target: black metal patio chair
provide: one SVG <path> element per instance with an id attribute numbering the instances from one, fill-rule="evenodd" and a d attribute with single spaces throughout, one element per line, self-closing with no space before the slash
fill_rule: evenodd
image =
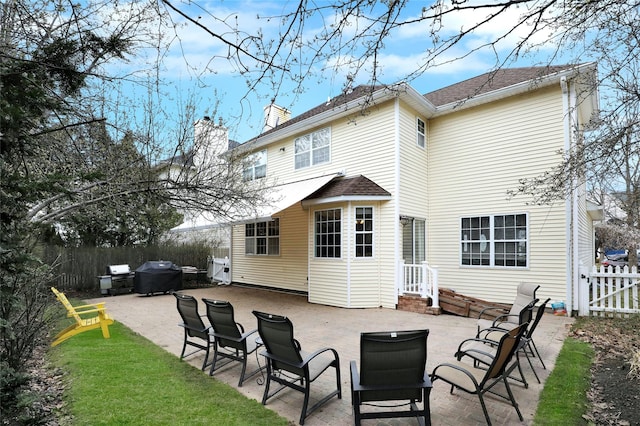
<path id="1" fill-rule="evenodd" d="M 181 360 L 202 351 L 206 352 L 201 369 L 204 371 L 209 364 L 208 362 L 210 348 L 213 344 L 213 337 L 210 333 L 210 327 L 205 325 L 198 311 L 198 304 L 196 299 L 192 296 L 176 292 L 172 292 L 177 301 L 177 308 L 183 322 L 178 325 L 184 329 L 184 341 L 180 357 Z M 187 354 L 184 354 L 188 345 L 197 349 Z"/>
<path id="2" fill-rule="evenodd" d="M 532 319 L 527 328 L 520 341 L 519 346 L 516 352 L 517 361 L 519 362 L 519 354 L 523 352 L 533 373 L 538 383 L 541 383 L 540 379 L 532 363 L 531 359 L 537 357 L 544 369 L 546 368 L 533 339 L 533 335 L 540 321 L 546 310 L 546 306 L 551 299 L 549 297 L 541 304 L 535 307 L 536 311 L 536 315 Z M 488 344 L 496 346 L 501 336 L 505 331 L 498 328 L 496 329 L 490 329 L 480 333 L 484 340 L 488 340 Z M 521 368 L 518 366 L 520 373 L 524 380 Z M 463 349 L 463 345 L 461 343 L 459 350 Z"/>
<path id="3" fill-rule="evenodd" d="M 205 304 L 207 309 L 207 315 L 212 327 L 212 333 L 214 337 L 214 354 L 209 375 L 213 375 L 216 368 L 221 368 L 233 362 L 241 362 L 242 368 L 238 384 L 240 388 L 244 381 L 253 376 L 261 371 L 260 367 L 246 375 L 246 369 L 248 356 L 256 351 L 258 345 L 255 340 L 259 337 L 256 329 L 245 332 L 244 327 L 235 321 L 233 305 L 230 302 L 203 298 Z M 225 361 L 220 364 L 217 362 L 225 358 Z"/>
<path id="4" fill-rule="evenodd" d="M 455 355 L 458 360 L 466 356 L 473 360 L 476 367 L 481 364 L 490 365 L 497 353 L 497 347 L 499 342 L 503 335 L 507 330 L 495 327 L 479 331 L 477 337 L 463 340 L 459 345 Z M 525 337 L 528 330 L 528 325 L 532 324 L 533 310 L 538 299 L 535 299 L 521 310 L 519 314 L 519 325 L 525 325 L 525 330 L 520 341 L 513 360 L 519 373 L 519 377 L 510 376 L 510 378 L 523 384 L 525 388 L 528 388 L 528 383 L 522 369 L 519 358 L 519 354 L 525 347 Z"/>
<path id="5" fill-rule="evenodd" d="M 302 351 L 300 344 L 294 337 L 293 330 L 293 325 L 287 317 L 260 312 L 252 311 L 258 320 L 258 331 L 263 342 L 266 350 L 260 354 L 266 357 L 267 377 L 262 403 L 266 405 L 267 400 L 287 387 L 303 393 L 304 397 L 299 423 L 302 425 L 308 416 L 336 395 L 341 400 L 340 362 L 337 350 L 330 348 L 323 348 L 309 354 Z M 311 391 L 311 383 L 330 368 L 334 368 L 336 375 L 336 389 L 324 396 L 312 406 L 308 408 Z M 271 382 L 276 382 L 281 386 L 277 389 L 270 393 Z"/>
<path id="6" fill-rule="evenodd" d="M 362 419 L 416 417 L 420 425 L 431 424 L 429 398 L 432 385 L 429 375 L 425 373 L 427 354 L 427 338 L 430 330 L 423 330 L 361 333 L 360 344 L 360 373 L 354 360 L 350 362 L 352 401 L 355 424 L 360 425 Z M 384 408 L 362 413 L 361 406 L 366 405 Z M 398 410 L 397 406 L 408 405 L 408 410 Z M 421 401 L 423 405 L 422 410 L 417 407 Z M 398 405 L 399 401 L 409 401 Z"/>
<path id="7" fill-rule="evenodd" d="M 525 330 L 526 325 L 520 325 L 505 333 L 500 340 L 496 354 L 488 368 L 482 369 L 461 361 L 455 361 L 451 363 L 443 363 L 435 367 L 431 375 L 432 382 L 440 379 L 451 385 L 450 394 L 457 388 L 467 393 L 478 395 L 486 422 L 490 426 L 491 422 L 484 399 L 484 394 L 490 393 L 510 402 L 515 409 L 520 421 L 523 421 L 523 417 L 515 400 L 507 379 L 511 372 L 515 367 L 515 363 L 510 363 Z M 506 396 L 493 389 L 499 383 L 503 383 L 507 392 Z"/>

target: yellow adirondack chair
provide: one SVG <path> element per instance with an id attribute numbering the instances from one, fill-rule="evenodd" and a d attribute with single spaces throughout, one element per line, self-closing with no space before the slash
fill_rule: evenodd
<path id="1" fill-rule="evenodd" d="M 94 329 L 101 328 L 104 339 L 110 338 L 108 326 L 115 322 L 107 313 L 104 303 L 90 304 L 86 305 L 72 306 L 64 293 L 58 291 L 55 287 L 50 287 L 57 298 L 67 310 L 67 316 L 75 318 L 75 323 L 66 328 L 56 335 L 55 339 L 51 346 L 56 346 L 67 339 L 77 334 Z M 87 318 L 82 318 L 81 315 L 98 313 L 97 315 Z"/>

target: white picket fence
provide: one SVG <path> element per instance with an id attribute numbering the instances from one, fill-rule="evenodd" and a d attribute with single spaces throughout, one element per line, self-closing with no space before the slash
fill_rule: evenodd
<path id="1" fill-rule="evenodd" d="M 228 257 L 222 258 L 209 257 L 207 260 L 208 264 L 207 272 L 207 276 L 210 281 L 219 283 L 227 285 L 231 284 L 231 263 Z"/>
<path id="2" fill-rule="evenodd" d="M 627 265 L 623 268 L 617 267 L 607 267 L 602 266 L 598 269 L 595 265 L 590 273 L 589 288 L 590 295 L 589 308 L 589 314 L 593 316 L 611 316 L 631 314 L 636 314 L 640 313 L 640 301 L 639 296 L 640 274 L 635 266 L 630 269 Z"/>

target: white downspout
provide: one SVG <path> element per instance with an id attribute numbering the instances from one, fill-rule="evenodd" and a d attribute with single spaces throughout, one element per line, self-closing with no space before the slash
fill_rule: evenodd
<path id="1" fill-rule="evenodd" d="M 399 204 L 400 192 L 400 110 L 399 97 L 396 96 L 394 106 L 394 134 L 395 156 L 395 175 L 394 218 L 393 218 L 394 234 L 394 304 L 398 305 L 398 297 L 401 284 L 400 280 L 401 274 L 400 267 L 401 251 L 401 247 L 399 243 L 400 237 L 400 208 Z"/>
<path id="2" fill-rule="evenodd" d="M 566 286 L 565 291 L 567 300 L 566 307 L 570 317 L 574 308 L 573 304 L 574 283 L 574 277 L 576 273 L 576 260 L 578 257 L 576 240 L 577 236 L 577 213 L 576 208 L 577 204 L 576 199 L 575 182 L 572 181 L 567 183 L 572 187 L 570 196 L 565 203 L 566 237 L 567 257 L 569 266 L 566 271 Z M 565 152 L 569 152 L 573 147 L 572 132 L 571 128 L 573 107 L 572 102 L 572 96 L 567 79 L 563 76 L 560 81 L 562 91 L 563 107 L 564 147 Z"/>
<path id="3" fill-rule="evenodd" d="M 347 264 L 347 269 L 346 273 L 347 277 L 346 289 L 347 293 L 347 308 L 351 308 L 351 283 L 352 271 L 351 271 L 353 248 L 353 242 L 355 222 L 355 217 L 352 217 L 352 212 L 353 210 L 352 205 L 350 200 L 347 204 L 347 208 L 348 210 L 346 216 L 348 222 L 347 229 L 347 248 L 346 252 Z"/>

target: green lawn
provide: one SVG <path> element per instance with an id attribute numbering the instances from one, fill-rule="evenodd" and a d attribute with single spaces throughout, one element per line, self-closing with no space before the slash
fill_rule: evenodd
<path id="1" fill-rule="evenodd" d="M 586 425 L 587 423 L 581 416 L 586 413 L 588 406 L 587 391 L 590 385 L 590 369 L 594 356 L 594 349 L 587 343 L 568 337 L 565 341 L 557 359 L 555 367 L 545 383 L 534 420 L 534 425 Z"/>
<path id="2" fill-rule="evenodd" d="M 54 365 L 63 369 L 68 382 L 65 396 L 74 425 L 137 425 L 142 424 L 165 425 L 210 425 L 214 424 L 235 425 L 288 425 L 288 421 L 254 400 L 243 396 L 234 388 L 211 377 L 116 322 L 111 328 L 111 339 L 103 339 L 99 329 L 79 334 L 50 350 L 49 355 Z M 590 345 L 567 337 L 553 371 L 546 382 L 534 421 L 534 425 L 587 425 L 582 417 L 588 405 L 586 393 L 590 383 L 590 367 L 595 353 Z"/>
<path id="3" fill-rule="evenodd" d="M 155 345 L 116 321 L 111 328 L 111 339 L 103 339 L 100 329 L 79 334 L 50 350 L 50 357 L 54 365 L 63 369 L 68 382 L 65 396 L 74 425 L 216 425 L 287 425 L 288 421 L 255 401 L 244 396 L 232 387 L 213 378 Z"/>

